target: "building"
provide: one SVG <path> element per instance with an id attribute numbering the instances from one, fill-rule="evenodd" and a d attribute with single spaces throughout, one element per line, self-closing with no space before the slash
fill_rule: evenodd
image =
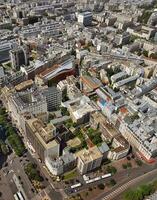
<path id="1" fill-rule="evenodd" d="M 102 145 L 98 147 L 99 151 L 101 152 L 103 156 L 103 160 L 106 160 L 110 149 L 109 148 L 109 147 L 106 142 L 104 142 L 101 144 Z"/>
<path id="2" fill-rule="evenodd" d="M 13 48 L 12 47 L 11 43 L 7 43 L 3 44 L 0 44 L 0 56 L 1 54 L 0 59 L 0 63 L 7 61 L 10 59 L 9 51 Z"/>
<path id="3" fill-rule="evenodd" d="M 71 86 L 75 86 L 77 84 L 77 80 L 73 75 L 71 76 L 67 76 L 66 79 L 61 81 L 57 84 L 57 88 L 58 88 L 62 91 L 66 89 L 67 87 L 73 85 Z"/>
<path id="4" fill-rule="evenodd" d="M 68 85 L 67 88 L 67 94 L 68 98 L 72 100 L 73 99 L 75 99 L 82 96 L 82 94 L 80 90 L 74 85 Z"/>
<path id="5" fill-rule="evenodd" d="M 75 73 L 75 69 L 73 59 L 70 59 L 60 64 L 53 65 L 52 67 L 48 68 L 36 76 L 36 84 L 37 82 L 40 86 L 41 85 L 45 83 L 48 83 L 49 81 L 58 82 L 61 80 L 65 79 L 67 76 L 74 75 Z"/>
<path id="6" fill-rule="evenodd" d="M 84 149 L 76 153 L 77 161 L 77 167 L 80 173 L 83 174 L 87 173 L 88 172 L 92 171 L 92 170 L 97 168 L 100 167 L 103 157 L 102 153 L 99 151 L 98 147 L 95 146 L 91 148 L 87 150 L 88 149 Z"/>
<path id="7" fill-rule="evenodd" d="M 113 160 L 118 160 L 126 156 L 127 156 L 128 152 L 129 152 L 130 146 L 127 140 L 121 135 L 118 135 L 114 137 L 112 143 L 112 148 L 109 152 L 108 155 L 108 159 Z"/>
<path id="8" fill-rule="evenodd" d="M 49 87 L 42 90 L 42 93 L 45 98 L 46 96 L 46 99 L 48 111 L 52 111 L 58 109 L 60 107 L 62 99 L 62 94 L 61 90 L 60 90 L 56 87 L 52 86 L 54 87 Z"/>
<path id="9" fill-rule="evenodd" d="M 127 28 L 127 32 L 135 36 L 146 39 L 147 40 L 148 40 L 153 37 L 155 36 L 156 30 L 153 28 L 146 26 L 139 26 L 135 28 L 129 28 L 131 27 Z"/>
<path id="10" fill-rule="evenodd" d="M 149 162 L 151 162 L 151 159 L 155 156 L 157 155 L 157 145 L 156 140 L 157 142 L 156 131 L 157 133 L 156 124 L 156 117 L 152 117 L 150 120 L 149 118 L 145 119 L 144 121 L 142 116 L 141 118 L 137 119 L 130 123 L 124 119 L 121 123 L 119 129 L 124 138 L 129 142 L 131 146 L 135 148 L 143 158 Z M 149 109 L 150 109 L 147 114 L 151 113 L 151 115 L 156 113 L 154 109 L 153 111 L 150 107 Z"/>
<path id="11" fill-rule="evenodd" d="M 46 125 L 40 120 L 36 118 L 34 118 L 26 120 L 26 135 L 29 141 L 29 142 L 32 146 L 42 161 L 45 161 L 45 159 L 47 156 L 58 157 L 60 153 L 60 145 L 54 138 L 56 135 L 56 129 L 52 124 L 48 124 Z"/>
<path id="12" fill-rule="evenodd" d="M 10 96 L 8 100 L 8 110 L 10 113 L 14 124 L 15 123 L 19 128 L 20 126 L 20 122 L 21 114 L 28 112 L 32 113 L 32 114 L 36 115 L 40 113 L 47 113 L 47 106 L 46 97 L 43 96 L 37 88 L 31 88 L 31 89 L 19 92 L 15 92 L 12 94 Z"/>
<path id="13" fill-rule="evenodd" d="M 73 121 L 74 122 L 79 124 L 86 123 L 89 121 L 90 117 L 90 112 L 91 114 L 94 110 L 95 112 L 95 108 L 92 106 L 89 98 L 85 96 L 81 96 L 83 97 L 78 101 L 76 103 L 72 103 L 68 106 L 68 110 Z"/>
<path id="14" fill-rule="evenodd" d="M 76 165 L 76 159 L 75 155 L 74 155 L 71 153 L 68 152 L 66 153 L 61 156 L 57 158 L 51 157 L 46 157 L 45 162 L 46 165 L 51 174 L 55 175 L 57 176 L 62 174 L 73 169 Z"/>
<path id="15" fill-rule="evenodd" d="M 149 93 L 149 92 L 157 87 L 157 78 L 154 78 L 150 79 L 140 86 L 138 86 L 135 92 L 135 96 L 137 97 L 141 97 L 141 96 L 146 94 Z"/>
<path id="16" fill-rule="evenodd" d="M 6 76 L 5 84 L 10 84 L 14 86 L 21 83 L 22 82 L 26 80 L 27 80 L 27 78 L 24 73 L 20 71 L 17 71 L 13 73 L 9 76 Z"/>
<path id="17" fill-rule="evenodd" d="M 72 100 L 72 99 L 76 99 L 78 97 L 82 96 L 82 94 L 78 87 L 77 86 L 78 82 L 77 77 L 76 79 L 73 75 L 71 76 L 67 76 L 65 80 L 60 81 L 57 85 L 57 88 L 59 88 L 59 90 L 63 91 L 67 91 L 67 94 L 68 98 Z"/>
<path id="18" fill-rule="evenodd" d="M 90 26 L 92 23 L 92 13 L 90 12 L 82 12 L 84 13 L 79 13 L 78 16 L 78 22 L 84 25 L 85 26 Z"/>
<path id="19" fill-rule="evenodd" d="M 117 130 L 114 128 L 103 114 L 99 112 L 93 112 L 92 114 L 91 112 L 90 119 L 90 123 L 91 127 L 95 129 L 99 129 L 100 132 L 101 130 L 102 136 L 102 137 L 104 140 L 105 141 L 111 142 L 115 136 L 119 134 Z"/>
<path id="20" fill-rule="evenodd" d="M 129 75 L 125 72 L 120 72 L 116 74 L 111 76 L 111 79 L 112 83 L 117 82 L 127 77 Z"/>
<path id="21" fill-rule="evenodd" d="M 81 90 L 85 93 L 90 93 L 94 91 L 99 88 L 102 84 L 100 80 L 96 78 L 85 75 L 86 76 L 81 76 L 80 78 L 80 82 Z"/>
<path id="22" fill-rule="evenodd" d="M 0 67 L 0 80 L 4 80 L 5 76 L 4 70 L 3 67 Z"/>
<path id="23" fill-rule="evenodd" d="M 132 82 L 136 81 L 139 77 L 139 75 L 135 75 L 133 76 L 132 76 L 122 80 L 115 83 L 114 82 L 113 88 L 118 88 L 118 89 L 123 86 Z"/>
<path id="24" fill-rule="evenodd" d="M 27 49 L 23 47 L 19 47 L 15 48 L 10 51 L 10 55 L 12 66 L 13 68 L 19 70 L 20 68 L 20 66 L 24 65 L 28 65 L 28 56 Z"/>
<path id="25" fill-rule="evenodd" d="M 114 42 L 117 46 L 124 45 L 128 44 L 130 39 L 130 34 L 126 32 L 122 34 L 117 34 L 115 37 Z"/>
<path id="26" fill-rule="evenodd" d="M 31 80 L 27 80 L 23 82 L 21 82 L 21 83 L 16 85 L 15 88 L 16 91 L 19 92 L 24 91 L 22 90 L 30 89 L 33 85 L 34 82 Z"/>

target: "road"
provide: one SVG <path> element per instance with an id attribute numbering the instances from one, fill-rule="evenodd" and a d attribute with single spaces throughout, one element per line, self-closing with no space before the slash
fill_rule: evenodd
<path id="1" fill-rule="evenodd" d="M 50 175 L 44 167 L 44 164 L 38 161 L 38 156 L 34 154 L 33 156 L 29 151 L 26 153 L 28 160 L 29 158 L 30 162 L 32 162 L 36 164 L 37 164 L 38 167 L 40 172 L 41 172 L 41 174 L 44 178 L 44 186 L 46 187 L 51 186 L 51 193 L 52 199 L 58 200 L 62 200 L 63 198 L 62 196 L 66 195 L 63 192 L 63 191 L 58 190 L 54 189 L 52 177 L 51 179 Z"/>
<path id="2" fill-rule="evenodd" d="M 112 200 L 118 196 L 131 187 L 135 186 L 136 185 L 140 184 L 144 182 L 146 183 L 152 181 L 156 177 L 157 179 L 157 169 L 155 169 L 149 172 L 139 176 L 139 177 L 134 178 L 127 182 L 128 181 L 123 181 L 123 183 L 121 183 L 114 188 L 113 187 L 112 191 L 102 194 L 94 199 L 92 200 Z"/>
<path id="3" fill-rule="evenodd" d="M 25 158 L 20 158 L 14 155 L 14 153 L 12 153 L 7 160 L 8 164 L 9 165 L 5 168 L 8 170 L 8 174 L 7 172 L 6 176 L 11 185 L 11 188 L 14 194 L 17 191 L 13 188 L 15 188 L 15 185 L 13 180 L 13 176 L 14 174 L 19 178 L 27 197 L 29 198 L 27 199 L 30 199 L 34 197 L 35 196 L 35 192 L 32 191 L 35 191 L 33 186 L 29 179 L 24 170 L 24 164 Z"/>
<path id="4" fill-rule="evenodd" d="M 146 164 L 142 163 L 144 164 L 140 167 L 136 168 L 131 168 L 127 170 L 124 170 L 120 172 L 118 172 L 110 178 L 105 179 L 89 184 L 85 184 L 85 183 L 81 181 L 81 183 L 83 183 L 81 187 L 77 188 L 77 192 L 76 190 L 75 193 L 79 193 L 86 190 L 90 187 L 96 186 L 100 183 L 106 184 L 107 183 L 113 178 L 116 180 L 117 184 L 107 192 L 101 193 L 100 196 L 99 196 L 92 200 L 98 200 L 102 199 L 107 196 L 111 194 L 113 192 L 119 188 L 121 188 L 120 191 L 119 190 L 116 192 L 116 196 L 117 196 L 124 191 L 121 191 L 124 189 L 125 190 L 126 185 L 129 183 L 129 187 L 130 187 L 130 183 L 133 185 L 138 181 L 136 178 L 140 177 L 144 178 L 146 177 L 148 178 L 148 182 L 152 180 L 150 179 L 149 178 L 151 173 L 153 173 L 154 177 L 156 177 L 157 180 L 157 176 L 155 176 L 154 171 L 155 170 L 157 169 L 157 163 L 151 164 Z M 69 196 L 72 195 L 70 187 L 68 187 L 68 188 L 66 191 Z M 131 181 L 135 179 L 135 183 L 130 182 Z M 115 197 L 111 198 L 109 198 L 113 200 L 114 198 Z M 142 179 L 140 178 L 139 181 Z M 119 191 L 119 193 L 117 192 Z M 123 186 L 125 187 L 122 187 Z"/>
<path id="5" fill-rule="evenodd" d="M 2 197 L 1 195 L 0 200 L 14 200 L 13 193 L 11 189 L 10 184 L 7 179 L 3 172 L 3 170 L 0 170 L 0 192 L 2 193 Z"/>
<path id="6" fill-rule="evenodd" d="M 24 166 L 28 163 L 30 162 L 38 164 L 37 165 L 37 167 L 41 174 L 44 179 L 44 180 L 42 183 L 45 189 L 46 188 L 51 188 L 51 198 L 57 200 L 61 200 L 63 199 L 61 194 L 63 194 L 63 192 L 61 191 L 56 191 L 53 187 L 53 183 L 51 178 L 44 168 L 43 169 L 43 164 L 41 163 L 33 157 L 32 156 L 29 152 L 26 152 L 23 157 L 19 157 L 17 156 L 13 153 L 10 155 L 9 156 L 7 160 L 8 166 L 4 168 L 3 169 L 4 172 L 3 173 L 6 177 L 11 188 L 13 194 L 17 192 L 17 189 L 12 178 L 13 178 L 13 175 L 16 174 L 16 176 L 20 178 L 20 183 L 21 181 L 24 190 L 29 200 L 31 200 L 36 194 L 35 189 L 29 179 L 24 170 Z M 10 199 L 5 199 L 8 200 Z"/>
<path id="7" fill-rule="evenodd" d="M 28 150 L 26 154 L 25 154 L 28 160 L 31 162 L 36 164 L 41 174 L 44 179 L 44 183 L 43 184 L 45 188 L 47 187 L 51 187 L 51 198 L 57 200 L 62 200 L 65 196 L 66 194 L 62 191 L 64 190 L 56 190 L 54 186 L 53 185 L 53 181 L 50 175 L 46 169 L 45 170 L 45 165 L 43 163 L 39 162 L 39 157 L 36 153 L 32 153 L 29 147 L 28 146 L 28 142 L 29 142 L 25 134 L 19 132 L 17 128 L 17 130 L 19 135 L 21 135 L 23 137 L 23 141 L 27 149 Z"/>

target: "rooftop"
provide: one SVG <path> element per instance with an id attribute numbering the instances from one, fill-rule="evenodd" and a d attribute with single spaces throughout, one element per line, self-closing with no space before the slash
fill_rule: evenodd
<path id="1" fill-rule="evenodd" d="M 15 90 L 18 91 L 24 90 L 31 87 L 33 85 L 33 81 L 32 80 L 29 80 L 25 81 L 15 86 Z"/>
<path id="2" fill-rule="evenodd" d="M 81 78 L 82 82 L 86 84 L 91 88 L 94 90 L 100 87 L 101 85 L 101 83 L 99 79 L 85 75 L 86 76 L 81 76 Z"/>
<path id="3" fill-rule="evenodd" d="M 29 126 L 36 136 L 43 146 L 47 149 L 50 147 L 55 146 L 58 144 L 55 140 L 52 139 L 54 139 L 54 135 L 53 134 L 56 129 L 52 124 L 48 124 L 46 125 L 40 120 L 36 118 L 32 118 L 34 119 L 30 119 L 26 121 Z"/>
<path id="4" fill-rule="evenodd" d="M 84 149 L 76 153 L 76 157 L 79 157 L 84 163 L 88 163 L 100 158 L 102 158 L 102 155 L 97 146 L 95 146 L 91 148 L 87 150 L 88 149 Z"/>

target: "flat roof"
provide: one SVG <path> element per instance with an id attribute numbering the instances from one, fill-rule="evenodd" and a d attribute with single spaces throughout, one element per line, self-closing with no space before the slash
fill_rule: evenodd
<path id="1" fill-rule="evenodd" d="M 95 146 L 91 148 L 87 150 L 88 149 L 84 149 L 80 151 L 75 154 L 77 158 L 78 156 L 84 163 L 88 163 L 94 160 L 96 160 L 100 158 L 102 158 L 103 155 L 102 154 L 99 150 L 97 146 Z"/>
<path id="2" fill-rule="evenodd" d="M 48 149 L 54 146 L 58 145 L 57 141 L 52 138 L 54 138 L 53 133 L 53 131 L 55 128 L 52 124 L 44 125 L 44 123 L 40 120 L 36 118 L 32 118 L 32 119 L 27 120 L 27 123 L 33 132 L 40 142 L 45 148 L 46 149 Z"/>

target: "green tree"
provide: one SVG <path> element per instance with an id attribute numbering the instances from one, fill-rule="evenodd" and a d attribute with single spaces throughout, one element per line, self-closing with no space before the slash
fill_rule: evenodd
<path id="1" fill-rule="evenodd" d="M 110 180 L 110 185 L 113 186 L 116 184 L 116 181 L 113 179 Z"/>
<path id="2" fill-rule="evenodd" d="M 156 53 L 152 53 L 150 56 L 150 58 L 155 59 L 157 59 L 157 51 Z"/>
<path id="3" fill-rule="evenodd" d="M 97 187 L 101 190 L 104 190 L 105 186 L 104 184 L 100 183 L 100 185 L 99 183 Z"/>
<path id="4" fill-rule="evenodd" d="M 147 196 L 151 194 L 153 192 L 153 188 L 154 189 L 152 184 L 147 184 L 149 185 L 143 185 L 139 187 L 141 188 L 139 188 L 143 196 Z"/>
<path id="5" fill-rule="evenodd" d="M 61 107 L 61 113 L 63 116 L 67 116 L 65 115 L 69 116 L 69 113 L 66 107 Z"/>
<path id="6" fill-rule="evenodd" d="M 127 169 L 127 165 L 126 164 L 122 164 L 123 169 Z"/>
<path id="7" fill-rule="evenodd" d="M 135 196 L 136 195 L 134 190 L 129 190 L 123 194 L 123 200 L 134 200 Z"/>
<path id="8" fill-rule="evenodd" d="M 131 168 L 132 166 L 132 165 L 129 161 L 127 164 L 127 168 Z"/>
<path id="9" fill-rule="evenodd" d="M 40 175 L 40 173 L 37 169 L 37 165 L 33 163 L 28 163 L 25 167 L 24 169 L 30 180 L 35 180 L 39 182 L 42 182 L 43 180 L 43 179 Z"/>
<path id="10" fill-rule="evenodd" d="M 0 141 L 0 147 L 3 154 L 6 155 L 9 153 L 9 150 L 5 143 L 1 140 Z"/>
<path id="11" fill-rule="evenodd" d="M 143 51 L 143 55 L 146 57 L 148 57 L 148 51 L 144 50 Z"/>
<path id="12" fill-rule="evenodd" d="M 140 160 L 136 160 L 136 164 L 139 166 L 142 166 L 143 162 Z"/>
<path id="13" fill-rule="evenodd" d="M 62 96 L 62 101 L 64 102 L 69 100 L 68 96 L 67 95 L 67 89 L 65 89 L 64 91 L 63 89 Z"/>
<path id="14" fill-rule="evenodd" d="M 115 174 L 117 171 L 117 169 L 111 165 L 107 166 L 106 172 L 107 171 L 108 173 Z"/>

